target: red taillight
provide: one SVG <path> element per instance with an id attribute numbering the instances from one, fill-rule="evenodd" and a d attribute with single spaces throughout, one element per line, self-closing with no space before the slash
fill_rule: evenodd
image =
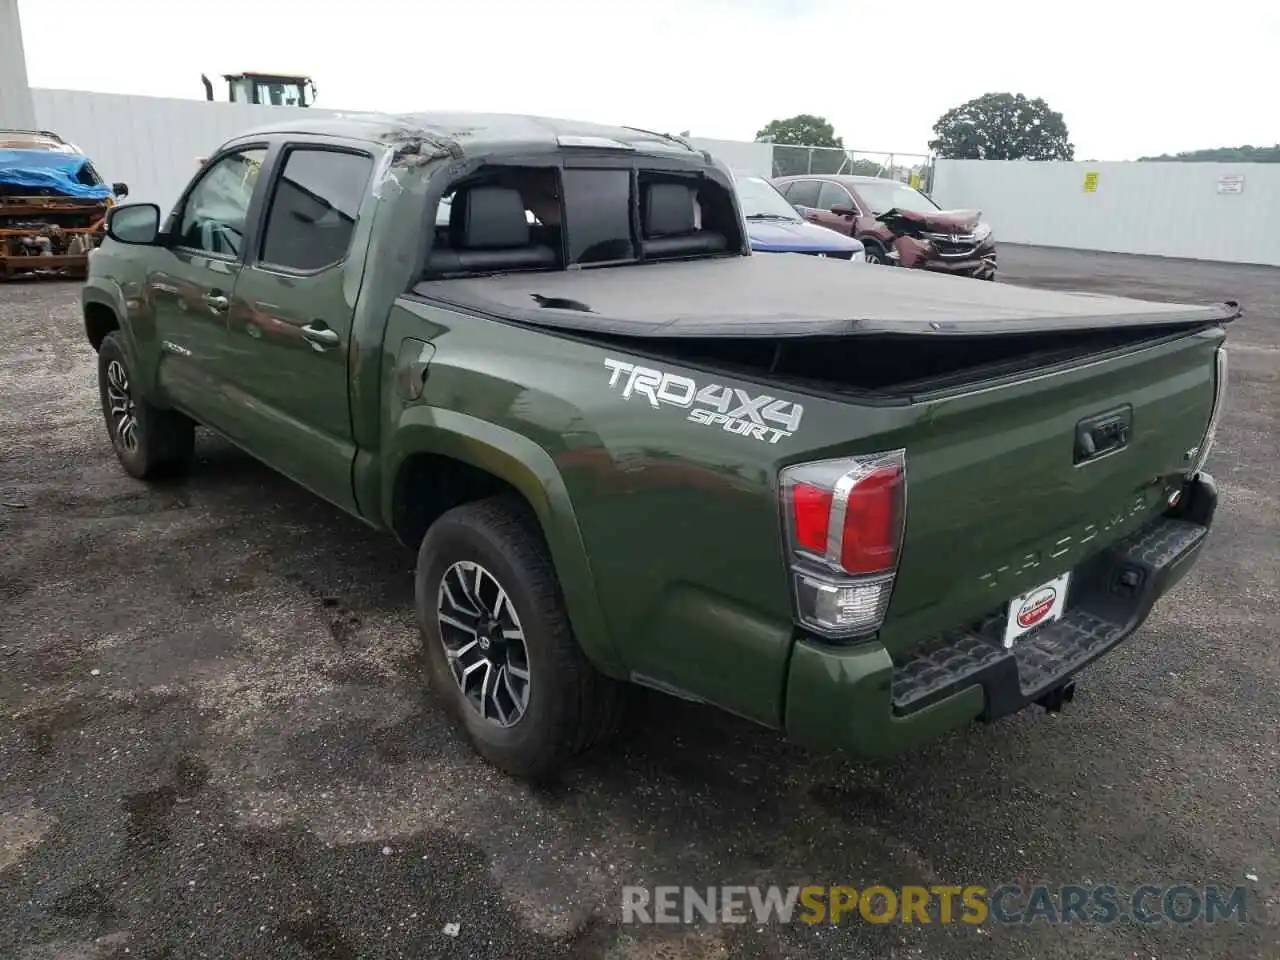
<path id="1" fill-rule="evenodd" d="M 896 573 L 905 520 L 905 452 L 900 450 L 883 454 L 802 464 L 783 469 L 780 480 L 787 520 L 788 547 L 798 623 L 832 638 L 862 635 L 878 628 L 886 611 Z"/>
<path id="2" fill-rule="evenodd" d="M 900 527 L 902 471 L 898 465 L 879 466 L 856 484 L 850 492 L 844 520 L 840 566 L 849 574 L 877 573 L 891 570 L 896 566 Z"/>
<path id="3" fill-rule="evenodd" d="M 872 464 L 857 460 L 821 462 L 788 469 L 784 475 L 784 486 L 790 507 L 792 548 L 852 575 L 881 573 L 895 569 L 902 530 L 904 491 L 903 464 L 876 458 Z M 833 513 L 837 515 L 835 526 L 837 541 L 831 542 Z"/>
<path id="4" fill-rule="evenodd" d="M 819 555 L 826 555 L 833 492 L 803 483 L 797 483 L 793 489 L 791 498 L 796 545 L 802 550 Z"/>

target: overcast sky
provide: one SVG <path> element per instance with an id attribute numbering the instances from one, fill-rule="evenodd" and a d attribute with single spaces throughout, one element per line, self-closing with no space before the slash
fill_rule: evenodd
<path id="1" fill-rule="evenodd" d="M 1122 159 L 1194 148 L 1280 142 L 1275 62 L 1280 45 L 1280 4 L 1273 0 L 1077 0 L 632 0 L 19 0 L 31 86 L 202 99 L 201 71 L 216 81 L 219 99 L 226 97 L 220 74 L 247 70 L 307 73 L 317 81 L 320 107 L 396 111 L 446 109 L 534 113 L 749 141 L 769 120 L 806 111 L 828 117 L 849 148 L 924 152 L 933 124 L 946 109 L 986 92 L 1007 91 L 1042 97 L 1065 116 L 1078 159 Z"/>

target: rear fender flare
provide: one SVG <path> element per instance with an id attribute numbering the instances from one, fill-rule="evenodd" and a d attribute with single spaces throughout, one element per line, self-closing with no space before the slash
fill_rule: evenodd
<path id="1" fill-rule="evenodd" d="M 417 406 L 404 411 L 387 446 L 382 495 L 385 523 L 390 527 L 395 478 L 408 458 L 425 453 L 449 457 L 490 473 L 516 489 L 530 506 L 543 532 L 561 588 L 574 635 L 587 657 L 603 672 L 617 678 L 628 677 L 627 668 L 611 639 L 596 593 L 594 577 L 571 499 L 560 471 L 547 451 L 523 435 L 457 411 Z"/>

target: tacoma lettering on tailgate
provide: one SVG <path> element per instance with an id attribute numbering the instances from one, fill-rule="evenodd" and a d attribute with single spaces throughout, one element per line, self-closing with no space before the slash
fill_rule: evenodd
<path id="1" fill-rule="evenodd" d="M 1101 534 L 1106 534 L 1118 527 L 1122 527 L 1145 513 L 1153 502 L 1148 489 L 1133 494 L 1124 506 L 1102 520 L 1087 523 L 1074 529 L 1060 531 L 1063 535 L 1057 538 L 1052 544 L 1026 553 L 1016 563 L 1002 566 L 981 576 L 979 581 L 989 587 L 1000 586 L 1004 578 L 1011 573 L 1016 576 L 1044 565 L 1051 565 L 1054 570 L 1071 567 L 1088 553 L 1087 545 Z"/>
<path id="2" fill-rule="evenodd" d="M 773 444 L 794 434 L 799 428 L 803 414 L 802 404 L 766 395 L 752 396 L 742 389 L 715 383 L 699 386 L 692 378 L 607 358 L 603 362 L 610 373 L 609 385 L 612 391 L 621 388 L 622 397 L 628 399 L 635 395 L 643 396 L 655 410 L 665 404 L 688 410 L 687 420 L 709 426 L 718 426 L 727 432 L 750 437 Z"/>

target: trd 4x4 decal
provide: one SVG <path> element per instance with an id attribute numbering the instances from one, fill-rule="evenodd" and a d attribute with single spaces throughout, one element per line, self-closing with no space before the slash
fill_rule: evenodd
<path id="1" fill-rule="evenodd" d="M 799 428 L 803 413 L 802 404 L 766 395 L 754 396 L 739 388 L 712 383 L 700 387 L 692 378 L 607 358 L 603 362 L 610 373 L 610 390 L 620 390 L 623 397 L 642 396 L 655 409 L 668 405 L 688 410 L 687 419 L 696 423 L 720 427 L 727 432 L 749 437 L 772 444 L 795 433 Z"/>

